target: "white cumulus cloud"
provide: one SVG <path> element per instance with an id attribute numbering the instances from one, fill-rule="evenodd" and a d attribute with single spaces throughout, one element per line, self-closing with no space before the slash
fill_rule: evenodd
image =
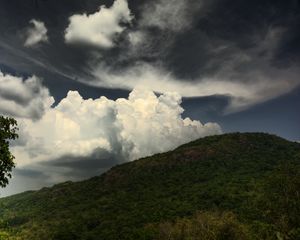
<path id="1" fill-rule="evenodd" d="M 219 125 L 215 123 L 209 123 L 203 124 L 199 121 L 194 121 L 188 118 L 183 119 L 181 115 L 183 110 L 180 105 L 181 101 L 181 97 L 176 93 L 169 92 L 158 96 L 151 91 L 140 89 L 134 89 L 130 94 L 128 99 L 120 98 L 115 101 L 102 97 L 94 100 L 89 98 L 85 100 L 75 91 L 70 91 L 67 96 L 56 107 L 48 109 L 41 119 L 34 121 L 27 119 L 19 119 L 20 135 L 27 139 L 22 144 L 16 145 L 12 149 L 19 167 L 58 159 L 66 155 L 71 156 L 84 158 L 89 156 L 99 149 L 112 154 L 126 161 L 170 150 L 182 144 L 204 136 L 221 133 L 221 129 Z"/>
<path id="2" fill-rule="evenodd" d="M 27 118 L 36 119 L 40 118 L 49 107 L 54 103 L 54 99 L 49 95 L 49 90 L 42 85 L 40 80 L 37 77 L 33 76 L 26 79 L 25 80 L 19 77 L 13 76 L 9 74 L 5 74 L 0 71 L 0 114 L 9 115 L 9 116 Z"/>
<path id="3" fill-rule="evenodd" d="M 42 21 L 37 21 L 39 20 L 32 19 L 30 22 L 31 26 L 29 27 L 28 28 L 26 32 L 26 40 L 23 46 L 30 47 L 34 46 L 42 42 L 48 42 L 47 29 L 45 25 Z"/>
<path id="4" fill-rule="evenodd" d="M 77 13 L 69 18 L 70 23 L 65 32 L 65 39 L 67 43 L 71 43 L 78 42 L 87 44 L 92 45 L 103 48 L 110 48 L 114 46 L 114 40 L 116 36 L 124 31 L 125 27 L 120 25 L 123 23 L 130 23 L 133 17 L 131 13 L 126 0 L 116 0 L 110 8 L 104 7 L 106 6 L 101 6 L 98 11 L 93 14 L 88 15 L 85 13 L 81 15 Z"/>

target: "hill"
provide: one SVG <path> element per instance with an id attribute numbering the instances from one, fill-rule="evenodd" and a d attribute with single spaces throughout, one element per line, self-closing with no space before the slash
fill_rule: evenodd
<path id="1" fill-rule="evenodd" d="M 114 167 L 106 173 L 82 182 L 67 182 L 33 192 L 28 192 L 0 199 L 0 239 L 49 240 L 69 240 L 83 239 L 90 240 L 169 239 L 213 239 L 300 239 L 300 145 L 269 134 L 259 133 L 233 133 L 203 138 L 184 145 L 172 151 L 156 155 Z"/>

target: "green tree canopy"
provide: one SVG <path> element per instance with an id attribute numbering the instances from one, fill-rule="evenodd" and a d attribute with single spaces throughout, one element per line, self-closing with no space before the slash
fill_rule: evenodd
<path id="1" fill-rule="evenodd" d="M 9 149 L 9 140 L 13 140 L 17 138 L 18 134 L 16 133 L 18 129 L 17 126 L 17 122 L 15 119 L 7 117 L 0 116 L 0 187 L 5 187 L 8 183 L 9 178 L 11 178 L 11 172 L 14 166 L 14 157 L 11 153 Z"/>

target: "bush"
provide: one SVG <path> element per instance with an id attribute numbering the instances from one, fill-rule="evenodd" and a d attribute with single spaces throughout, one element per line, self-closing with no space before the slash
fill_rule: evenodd
<path id="1" fill-rule="evenodd" d="M 158 226 L 159 230 L 159 235 L 157 240 L 236 240 L 245 240 L 249 239 L 249 232 L 245 225 L 239 222 L 233 213 L 229 212 L 220 213 L 214 212 L 200 212 L 191 218 L 187 218 L 179 219 L 174 223 L 167 222 L 163 223 Z"/>

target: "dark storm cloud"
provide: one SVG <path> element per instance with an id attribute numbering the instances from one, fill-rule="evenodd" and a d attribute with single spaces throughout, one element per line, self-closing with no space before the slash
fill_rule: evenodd
<path id="1" fill-rule="evenodd" d="M 299 58 L 299 36 L 300 32 L 299 23 L 299 13 L 300 15 L 299 1 L 269 1 L 271 0 L 245 2 L 246 1 L 228 1 L 214 1 L 205 8 L 200 9 L 201 13 L 198 18 L 196 27 L 184 33 L 177 38 L 168 57 L 168 66 L 179 76 L 195 78 L 200 75 L 211 75 L 220 70 L 222 66 L 232 59 L 235 54 L 242 52 L 249 54 L 255 59 L 265 58 L 266 64 L 271 64 L 276 62 L 283 67 L 287 67 L 291 65 L 291 59 Z M 273 35 L 273 39 L 267 39 L 268 41 L 274 41 L 278 42 L 278 46 L 270 49 L 268 44 L 275 44 L 270 42 L 266 45 L 262 46 L 264 42 L 272 30 L 282 31 L 282 34 Z M 236 69 L 241 72 L 254 70 L 256 66 L 253 64 L 244 69 Z M 267 51 L 272 51 L 268 54 L 267 55 Z"/>
<path id="2" fill-rule="evenodd" d="M 47 175 L 40 171 L 31 169 L 32 168 L 23 168 L 25 169 L 20 168 L 16 168 L 14 171 L 14 174 L 24 177 L 28 177 L 37 179 L 42 178 L 48 177 Z"/>
<path id="3" fill-rule="evenodd" d="M 28 190 L 37 189 L 47 186 L 51 186 L 56 183 L 70 180 L 75 181 L 83 180 L 94 176 L 98 176 L 117 164 L 124 162 L 120 157 L 97 148 L 90 156 L 85 157 L 81 157 L 69 155 L 66 155 L 57 159 L 53 159 L 46 162 L 42 162 L 35 164 L 28 165 L 24 167 L 16 167 L 13 171 L 13 178 L 7 188 L 3 189 L 0 189 L 0 197 L 1 197 Z"/>
<path id="4" fill-rule="evenodd" d="M 300 16 L 296 17 L 298 18 L 295 17 L 295 22 L 291 23 L 289 27 L 286 31 L 284 36 L 281 41 L 279 46 L 278 49 L 274 55 L 273 62 L 274 65 L 278 67 L 287 67 L 295 64 L 299 64 L 300 62 L 300 30 L 299 32 L 300 26 Z"/>
<path id="5" fill-rule="evenodd" d="M 279 54 L 274 54 L 275 59 L 280 56 L 299 56 L 293 49 L 299 49 L 299 29 L 297 23 L 299 19 L 299 1 L 292 0 L 288 1 L 272 1 L 268 0 L 247 2 L 241 1 L 215 1 L 208 2 L 203 0 L 198 10 L 193 14 L 194 18 L 189 21 L 190 26 L 177 33 L 172 32 L 173 35 L 168 35 L 168 28 L 160 31 L 158 27 L 152 26 L 139 26 L 138 22 L 142 19 L 143 2 L 129 1 L 130 8 L 136 18 L 133 28 L 146 30 L 151 41 L 144 46 L 150 50 L 143 51 L 140 56 L 131 56 L 126 53 L 125 48 L 118 48 L 103 52 L 104 58 L 109 64 L 120 62 L 120 66 L 126 62 L 136 61 L 140 57 L 144 60 L 161 60 L 161 53 L 166 51 L 167 46 L 174 41 L 173 47 L 168 50 L 168 54 L 165 59 L 169 68 L 179 75 L 188 76 L 192 78 L 206 71 L 210 73 L 217 69 L 221 63 L 226 61 L 227 54 L 216 54 L 218 48 L 234 46 L 243 50 L 257 47 L 268 32 L 270 28 L 286 28 L 286 34 L 283 38 L 283 45 L 274 51 Z M 22 39 L 16 38 L 16 34 L 26 28 L 31 19 L 37 19 L 43 21 L 48 29 L 49 37 L 51 44 L 47 45 L 42 49 L 26 50 L 25 55 L 33 56 L 37 61 L 41 60 L 46 66 L 50 66 L 74 77 L 88 75 L 89 71 L 86 61 L 90 57 L 89 47 L 80 48 L 66 45 L 64 41 L 64 32 L 68 24 L 70 16 L 76 13 L 93 13 L 102 5 L 110 6 L 113 1 L 61 1 L 57 2 L 36 0 L 37 1 L 23 1 L 13 0 L 1 2 L 1 24 L 0 29 L 5 33 L 2 38 L 12 45 L 19 46 L 23 44 Z M 220 57 L 222 59 L 211 66 L 207 66 L 212 58 Z M 188 9 L 194 9 L 191 2 Z M 125 50 L 126 60 L 119 55 L 124 55 Z"/>
<path id="6" fill-rule="evenodd" d="M 50 160 L 41 164 L 41 166 L 46 166 L 53 168 L 60 168 L 65 169 L 64 175 L 70 177 L 74 180 L 79 180 L 85 178 L 94 176 L 99 175 L 115 165 L 121 163 L 125 161 L 120 155 L 115 155 L 102 149 L 96 149 L 90 156 L 82 157 L 67 155 L 61 157 L 57 159 Z"/>
<path id="7" fill-rule="evenodd" d="M 40 75 L 48 81 L 59 83 L 55 78 L 63 78 L 67 80 L 66 86 L 72 82 L 80 81 L 84 83 L 90 83 L 94 77 L 93 72 L 95 65 L 100 63 L 118 73 L 130 68 L 137 63 L 143 62 L 158 66 L 163 66 L 167 72 L 171 72 L 181 81 L 200 81 L 204 78 L 219 77 L 242 82 L 249 81 L 250 75 L 258 70 L 260 75 L 268 74 L 273 66 L 285 69 L 292 65 L 299 67 L 299 24 L 299 1 L 273 1 L 269 0 L 248 2 L 240 1 L 187 1 L 129 1 L 129 8 L 135 18 L 129 28 L 120 36 L 118 44 L 114 48 L 102 50 L 86 45 L 72 45 L 65 43 L 64 34 L 69 22 L 69 17 L 75 14 L 93 14 L 102 5 L 111 6 L 114 1 L 60 1 L 55 4 L 51 1 L 23 1 L 13 0 L 0 3 L 1 23 L 0 30 L 5 33 L 0 39 L 0 63 L 11 66 L 21 72 L 33 72 Z M 44 22 L 48 30 L 49 42 L 42 47 L 31 49 L 23 48 L 24 40 L 21 34 L 33 18 Z M 131 46 L 129 41 L 128 34 L 141 33 L 144 37 L 140 46 Z M 54 75 L 49 81 L 49 74 Z"/>
<path id="8" fill-rule="evenodd" d="M 133 31 L 140 31 L 147 37 L 138 49 L 130 48 L 125 37 L 116 48 L 103 52 L 100 59 L 117 70 L 121 70 L 128 67 L 134 63 L 140 61 L 163 64 L 166 68 L 174 73 L 183 81 L 189 81 L 213 75 L 217 72 L 222 70 L 222 66 L 227 64 L 238 55 L 244 54 L 249 56 L 253 59 L 260 59 L 264 62 L 264 66 L 260 67 L 261 71 L 267 70 L 267 66 L 271 67 L 276 62 L 278 66 L 287 68 L 299 58 L 299 12 L 299 1 L 274 1 L 267 0 L 250 2 L 238 1 L 202 1 L 196 9 L 190 1 L 185 1 L 188 7 L 182 10 L 189 9 L 192 18 L 179 20 L 185 21 L 184 28 L 177 32 L 170 27 L 161 29 L 158 25 L 145 25 L 139 23 L 143 18 L 142 14 L 147 4 L 142 5 L 133 12 L 136 16 Z M 253 71 L 258 65 L 254 62 L 245 64 L 234 63 L 233 70 L 240 74 L 237 78 L 241 79 L 240 75 Z M 140 5 L 131 0 L 131 7 Z M 178 1 L 170 1 L 176 5 L 180 5 Z M 278 33 L 271 37 L 272 31 Z M 150 3 L 156 3 L 160 6 L 158 1 L 154 1 Z M 264 41 L 272 41 L 266 45 Z"/>

